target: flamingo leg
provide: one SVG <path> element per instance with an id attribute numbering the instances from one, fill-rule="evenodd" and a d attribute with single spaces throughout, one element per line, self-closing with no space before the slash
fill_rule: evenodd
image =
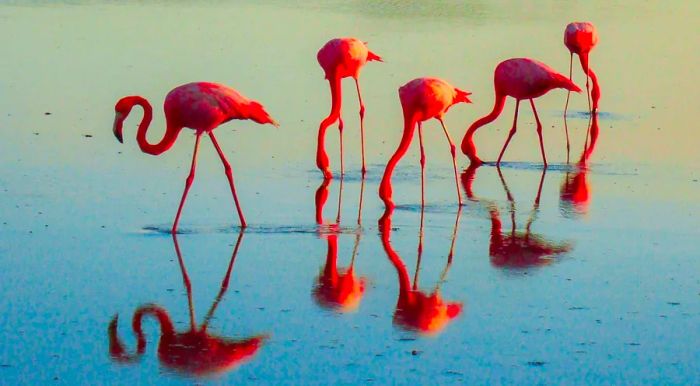
<path id="1" fill-rule="evenodd" d="M 566 123 L 568 106 L 571 92 L 570 90 L 567 90 L 567 96 L 564 113 L 564 123 L 566 136 L 567 150 L 567 163 L 569 162 L 570 144 L 567 121 Z M 571 52 L 570 55 L 569 78 L 570 81 L 572 78 L 572 70 L 573 52 Z"/>
<path id="2" fill-rule="evenodd" d="M 343 138 L 344 122 L 342 118 L 343 117 L 339 117 L 339 123 L 338 127 L 339 131 L 340 151 L 340 158 L 341 172 L 341 176 L 344 175 L 344 159 L 343 142 Z"/>
<path id="3" fill-rule="evenodd" d="M 339 191 L 338 200 L 338 204 L 336 218 L 336 223 L 338 226 L 340 225 L 341 217 L 342 197 L 343 189 L 343 183 L 344 177 L 342 173 L 340 177 Z"/>
<path id="4" fill-rule="evenodd" d="M 362 166 L 362 176 L 366 175 L 365 151 L 364 130 L 364 124 L 365 106 L 362 99 L 359 81 L 356 77 L 355 82 L 357 91 L 360 108 L 359 114 L 360 118 L 361 142 Z"/>
<path id="5" fill-rule="evenodd" d="M 513 123 L 512 127 L 510 131 L 507 139 L 503 146 L 498 158 L 497 163 L 497 165 L 500 165 L 501 160 L 510 141 L 513 136 L 516 132 L 517 128 L 517 120 L 520 100 L 516 98 L 516 104 L 514 116 Z"/>
<path id="6" fill-rule="evenodd" d="M 419 140 L 420 146 L 420 154 L 421 176 L 421 206 L 423 207 L 425 204 L 424 198 L 425 196 L 424 192 L 425 180 L 425 169 L 426 159 L 424 149 L 422 131 L 422 122 L 419 122 L 418 125 Z"/>
<path id="7" fill-rule="evenodd" d="M 531 106 L 536 119 L 537 127 L 537 131 L 539 138 L 540 146 L 542 157 L 544 164 L 544 168 L 547 168 L 548 164 L 547 163 L 543 142 L 542 129 L 542 125 L 539 119 L 534 103 L 533 99 L 530 99 Z"/>
<path id="8" fill-rule="evenodd" d="M 247 224 L 242 211 L 237 194 L 235 188 L 233 176 L 232 171 L 230 164 L 225 156 L 216 139 L 212 131 L 210 131 L 209 134 L 210 138 L 218 153 L 224 166 L 225 171 L 232 193 L 238 214 L 240 220 L 241 228 L 245 228 Z"/>
<path id="9" fill-rule="evenodd" d="M 204 318 L 201 328 L 202 331 L 205 331 L 215 311 L 227 290 L 229 283 L 232 270 L 237 254 L 243 238 L 244 233 L 243 229 L 241 229 L 238 236 L 226 273 L 222 281 L 220 290 L 214 302 Z"/>
<path id="10" fill-rule="evenodd" d="M 420 268 L 422 257 L 423 250 L 424 230 L 424 205 L 421 205 L 420 223 L 419 232 L 419 240 L 417 250 L 417 255 L 416 268 L 413 280 L 413 290 L 416 291 L 418 290 L 418 284 Z"/>
<path id="11" fill-rule="evenodd" d="M 195 316 L 192 294 L 192 288 L 190 278 L 189 278 L 182 254 L 180 250 L 176 235 L 174 232 L 172 235 L 175 248 L 178 259 L 178 262 L 180 267 L 184 285 L 185 285 L 187 296 L 189 309 L 190 327 L 193 331 L 196 327 Z"/>
<path id="12" fill-rule="evenodd" d="M 199 145 L 201 137 L 201 132 L 196 133 L 196 137 L 193 154 L 189 176 L 186 178 L 185 187 L 181 199 L 174 222 L 171 232 L 174 234 L 177 232 L 177 229 L 182 210 L 189 190 L 195 177 L 195 172 L 197 160 L 198 150 Z"/>
<path id="13" fill-rule="evenodd" d="M 461 193 L 459 187 L 459 182 L 457 169 L 456 156 L 456 147 L 442 119 L 440 117 L 439 120 L 449 143 L 450 147 L 450 151 L 452 156 L 454 173 L 455 179 L 456 189 L 458 201 L 461 208 L 462 202 Z"/>

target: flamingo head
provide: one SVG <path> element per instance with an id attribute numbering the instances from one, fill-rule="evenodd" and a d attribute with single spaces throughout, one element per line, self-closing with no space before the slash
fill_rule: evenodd
<path id="1" fill-rule="evenodd" d="M 124 121 L 130 112 L 135 103 L 132 97 L 124 97 L 117 102 L 115 106 L 115 117 L 113 127 L 113 133 L 120 143 L 123 143 L 123 137 L 122 130 Z"/>

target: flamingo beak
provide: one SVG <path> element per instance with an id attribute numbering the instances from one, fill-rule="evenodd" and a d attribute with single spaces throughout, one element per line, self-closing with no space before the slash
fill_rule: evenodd
<path id="1" fill-rule="evenodd" d="M 122 126 L 123 126 L 124 116 L 123 114 L 117 112 L 115 116 L 115 119 L 113 125 L 113 133 L 120 143 L 123 143 Z"/>
<path id="2" fill-rule="evenodd" d="M 280 125 L 279 124 L 277 121 L 271 118 L 270 119 L 270 124 L 271 124 L 277 128 L 279 128 Z"/>

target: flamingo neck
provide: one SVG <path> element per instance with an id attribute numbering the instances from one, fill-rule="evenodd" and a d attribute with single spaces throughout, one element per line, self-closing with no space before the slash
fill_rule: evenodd
<path id="1" fill-rule="evenodd" d="M 146 153 L 153 155 L 158 155 L 170 149 L 176 140 L 181 128 L 174 127 L 169 121 L 164 136 L 158 143 L 152 144 L 148 142 L 146 135 L 153 116 L 152 107 L 146 99 L 138 96 L 133 96 L 130 101 L 132 106 L 137 105 L 141 106 L 144 112 L 143 117 L 138 127 L 137 134 L 137 142 L 141 150 Z"/>
<path id="2" fill-rule="evenodd" d="M 410 278 L 406 267 L 399 255 L 392 247 L 390 242 L 391 232 L 391 213 L 386 213 L 380 220 L 379 228 L 380 227 L 382 245 L 390 261 L 395 268 L 396 269 L 399 281 L 399 304 L 405 304 L 410 302 L 412 298 L 412 290 Z"/>
<path id="3" fill-rule="evenodd" d="M 482 162 L 477 155 L 477 151 L 473 140 L 474 132 L 481 127 L 495 120 L 501 113 L 505 105 L 506 95 L 496 90 L 495 102 L 492 111 L 487 115 L 474 122 L 468 129 L 461 143 L 461 149 L 464 154 L 468 156 L 472 164 L 480 165 Z"/>
<path id="4" fill-rule="evenodd" d="M 325 280 L 329 280 L 333 283 L 336 283 L 338 278 L 337 263 L 338 249 L 337 239 L 337 235 L 328 235 L 328 251 L 326 259 L 326 263 L 324 269 L 324 276 Z"/>
<path id="5" fill-rule="evenodd" d="M 386 166 L 382 180 L 380 184 L 379 191 L 380 196 L 386 205 L 391 205 L 392 188 L 391 183 L 391 177 L 396 166 L 403 156 L 405 155 L 411 144 L 417 120 L 413 115 L 404 114 L 404 132 L 400 144 Z"/>
<path id="6" fill-rule="evenodd" d="M 580 53 L 579 57 L 581 65 L 585 73 L 586 73 L 590 76 L 592 83 L 591 97 L 592 101 L 592 105 L 593 111 L 597 111 L 599 99 L 600 99 L 600 89 L 597 77 L 594 71 L 590 68 L 589 63 L 589 53 Z"/>
<path id="7" fill-rule="evenodd" d="M 143 339 L 142 320 L 144 316 L 151 316 L 157 319 L 161 328 L 161 335 L 170 335 L 174 334 L 174 326 L 166 310 L 157 305 L 147 305 L 139 308 L 135 313 L 132 320 L 132 327 L 140 341 Z"/>
<path id="8" fill-rule="evenodd" d="M 329 114 L 320 124 L 318 133 L 317 154 L 317 165 L 319 169 L 323 170 L 325 175 L 329 178 L 329 165 L 328 156 L 325 149 L 325 135 L 327 128 L 339 119 L 342 101 L 341 78 L 335 75 L 330 75 L 328 79 L 330 86 L 332 101 L 331 110 Z"/>
<path id="9" fill-rule="evenodd" d="M 491 255 L 493 255 L 496 249 L 503 244 L 502 228 L 502 224 L 500 218 L 500 214 L 496 208 L 492 208 L 489 210 L 491 222 L 491 237 L 490 241 Z"/>

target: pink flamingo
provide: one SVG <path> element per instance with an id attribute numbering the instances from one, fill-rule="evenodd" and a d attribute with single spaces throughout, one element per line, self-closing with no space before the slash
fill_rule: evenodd
<path id="1" fill-rule="evenodd" d="M 329 80 L 332 100 L 331 112 L 321 123 L 319 128 L 316 163 L 318 168 L 323 172 L 325 179 L 332 178 L 328 156 L 325 150 L 325 134 L 327 127 L 339 120 L 341 174 L 344 174 L 343 155 L 343 121 L 341 115 L 342 94 L 341 85 L 341 79 L 351 76 L 355 81 L 360 107 L 360 118 L 362 160 L 362 175 L 366 173 L 364 145 L 364 119 L 365 107 L 362 99 L 358 77 L 362 67 L 369 61 L 383 61 L 381 57 L 372 52 L 367 48 L 366 43 L 354 38 L 347 37 L 333 39 L 327 42 L 317 53 L 317 59 L 325 74 L 325 79 Z"/>
<path id="2" fill-rule="evenodd" d="M 483 163 L 476 154 L 476 148 L 473 141 L 473 135 L 477 129 L 495 120 L 503 110 L 506 97 L 510 96 L 516 99 L 515 113 L 512 127 L 498 158 L 497 164 L 500 164 L 503 155 L 512 137 L 516 131 L 519 102 L 524 99 L 529 99 L 536 120 L 540 146 L 544 167 L 547 165 L 542 135 L 542 126 L 535 107 L 533 99 L 541 96 L 554 88 L 562 88 L 572 91 L 580 92 L 582 90 L 570 80 L 543 63 L 529 58 L 514 58 L 503 61 L 496 67 L 494 75 L 495 103 L 492 112 L 474 122 L 468 129 L 461 143 L 462 152 L 469 157 L 472 164 L 478 165 Z"/>
<path id="3" fill-rule="evenodd" d="M 136 310 L 132 319 L 132 327 L 137 339 L 136 353 L 130 353 L 118 335 L 118 315 L 114 316 L 108 327 L 109 351 L 112 360 L 123 363 L 133 363 L 139 360 L 145 352 L 147 342 L 142 326 L 143 318 L 149 316 L 155 318 L 159 322 L 161 331 L 158 346 L 158 358 L 163 365 L 184 375 L 202 377 L 220 375 L 253 358 L 268 339 L 268 335 L 259 335 L 242 339 L 234 339 L 210 333 L 208 327 L 216 309 L 227 291 L 233 267 L 243 236 L 241 229 L 219 292 L 200 327 L 196 325 L 191 283 L 175 234 L 172 235 L 188 299 L 190 327 L 187 331 L 177 332 L 167 311 L 161 306 L 154 304 L 143 305 Z"/>
<path id="4" fill-rule="evenodd" d="M 124 121 L 135 104 L 143 108 L 144 114 L 137 132 L 137 143 L 143 152 L 153 155 L 159 155 L 172 147 L 183 127 L 195 130 L 196 138 L 190 171 L 172 228 L 172 233 L 176 233 L 180 216 L 189 190 L 194 178 L 199 144 L 202 134 L 208 134 L 222 161 L 229 182 L 242 228 L 247 225 L 241 209 L 234 185 L 232 170 L 212 131 L 223 123 L 236 119 L 250 119 L 258 123 L 278 125 L 270 116 L 259 102 L 247 98 L 232 88 L 220 84 L 204 82 L 195 82 L 179 86 L 170 91 L 165 98 L 164 107 L 166 122 L 166 129 L 163 138 L 156 144 L 149 143 L 146 137 L 148 128 L 152 119 L 152 107 L 146 99 L 140 96 L 128 96 L 121 99 L 115 105 L 116 114 L 113 129 L 116 138 L 123 143 L 122 127 Z"/>
<path id="5" fill-rule="evenodd" d="M 589 67 L 589 53 L 599 41 L 598 33 L 594 25 L 589 22 L 572 22 L 566 26 L 564 37 L 564 43 L 570 52 L 570 63 L 569 80 L 572 76 L 572 69 L 573 55 L 578 54 L 582 68 L 586 76 L 586 87 L 590 112 L 596 112 L 598 108 L 598 104 L 600 97 L 600 89 L 597 77 L 593 70 Z M 568 93 L 565 109 L 565 116 L 568 106 L 570 93 Z M 589 87 L 589 76 L 593 84 L 592 91 Z M 591 99 L 593 105 L 591 111 Z M 568 132 L 567 134 L 567 146 L 568 144 Z M 590 99 L 589 96 L 589 89 L 590 91 Z"/>
<path id="6" fill-rule="evenodd" d="M 590 131 L 591 136 L 591 140 L 584 149 L 582 154 L 578 163 L 578 169 L 574 175 L 567 171 L 562 183 L 560 190 L 560 209 L 565 216 L 578 215 L 587 213 L 592 193 L 587 179 L 588 167 L 588 162 L 595 148 L 599 134 L 598 114 L 595 111 L 592 116 Z"/>
<path id="7" fill-rule="evenodd" d="M 450 149 L 452 156 L 458 200 L 461 207 L 462 202 L 459 187 L 456 162 L 456 147 L 443 121 L 444 115 L 451 106 L 460 102 L 471 103 L 468 97 L 471 93 L 458 89 L 441 79 L 428 77 L 414 79 L 398 89 L 404 117 L 404 132 L 399 146 L 388 162 L 379 189 L 380 197 L 388 208 L 393 208 L 391 177 L 396 166 L 407 151 L 412 141 L 416 124 L 418 128 L 421 156 L 420 160 L 421 168 L 421 202 L 424 206 L 425 156 L 422 135 L 422 122 L 434 118 L 439 121 L 450 145 Z"/>

